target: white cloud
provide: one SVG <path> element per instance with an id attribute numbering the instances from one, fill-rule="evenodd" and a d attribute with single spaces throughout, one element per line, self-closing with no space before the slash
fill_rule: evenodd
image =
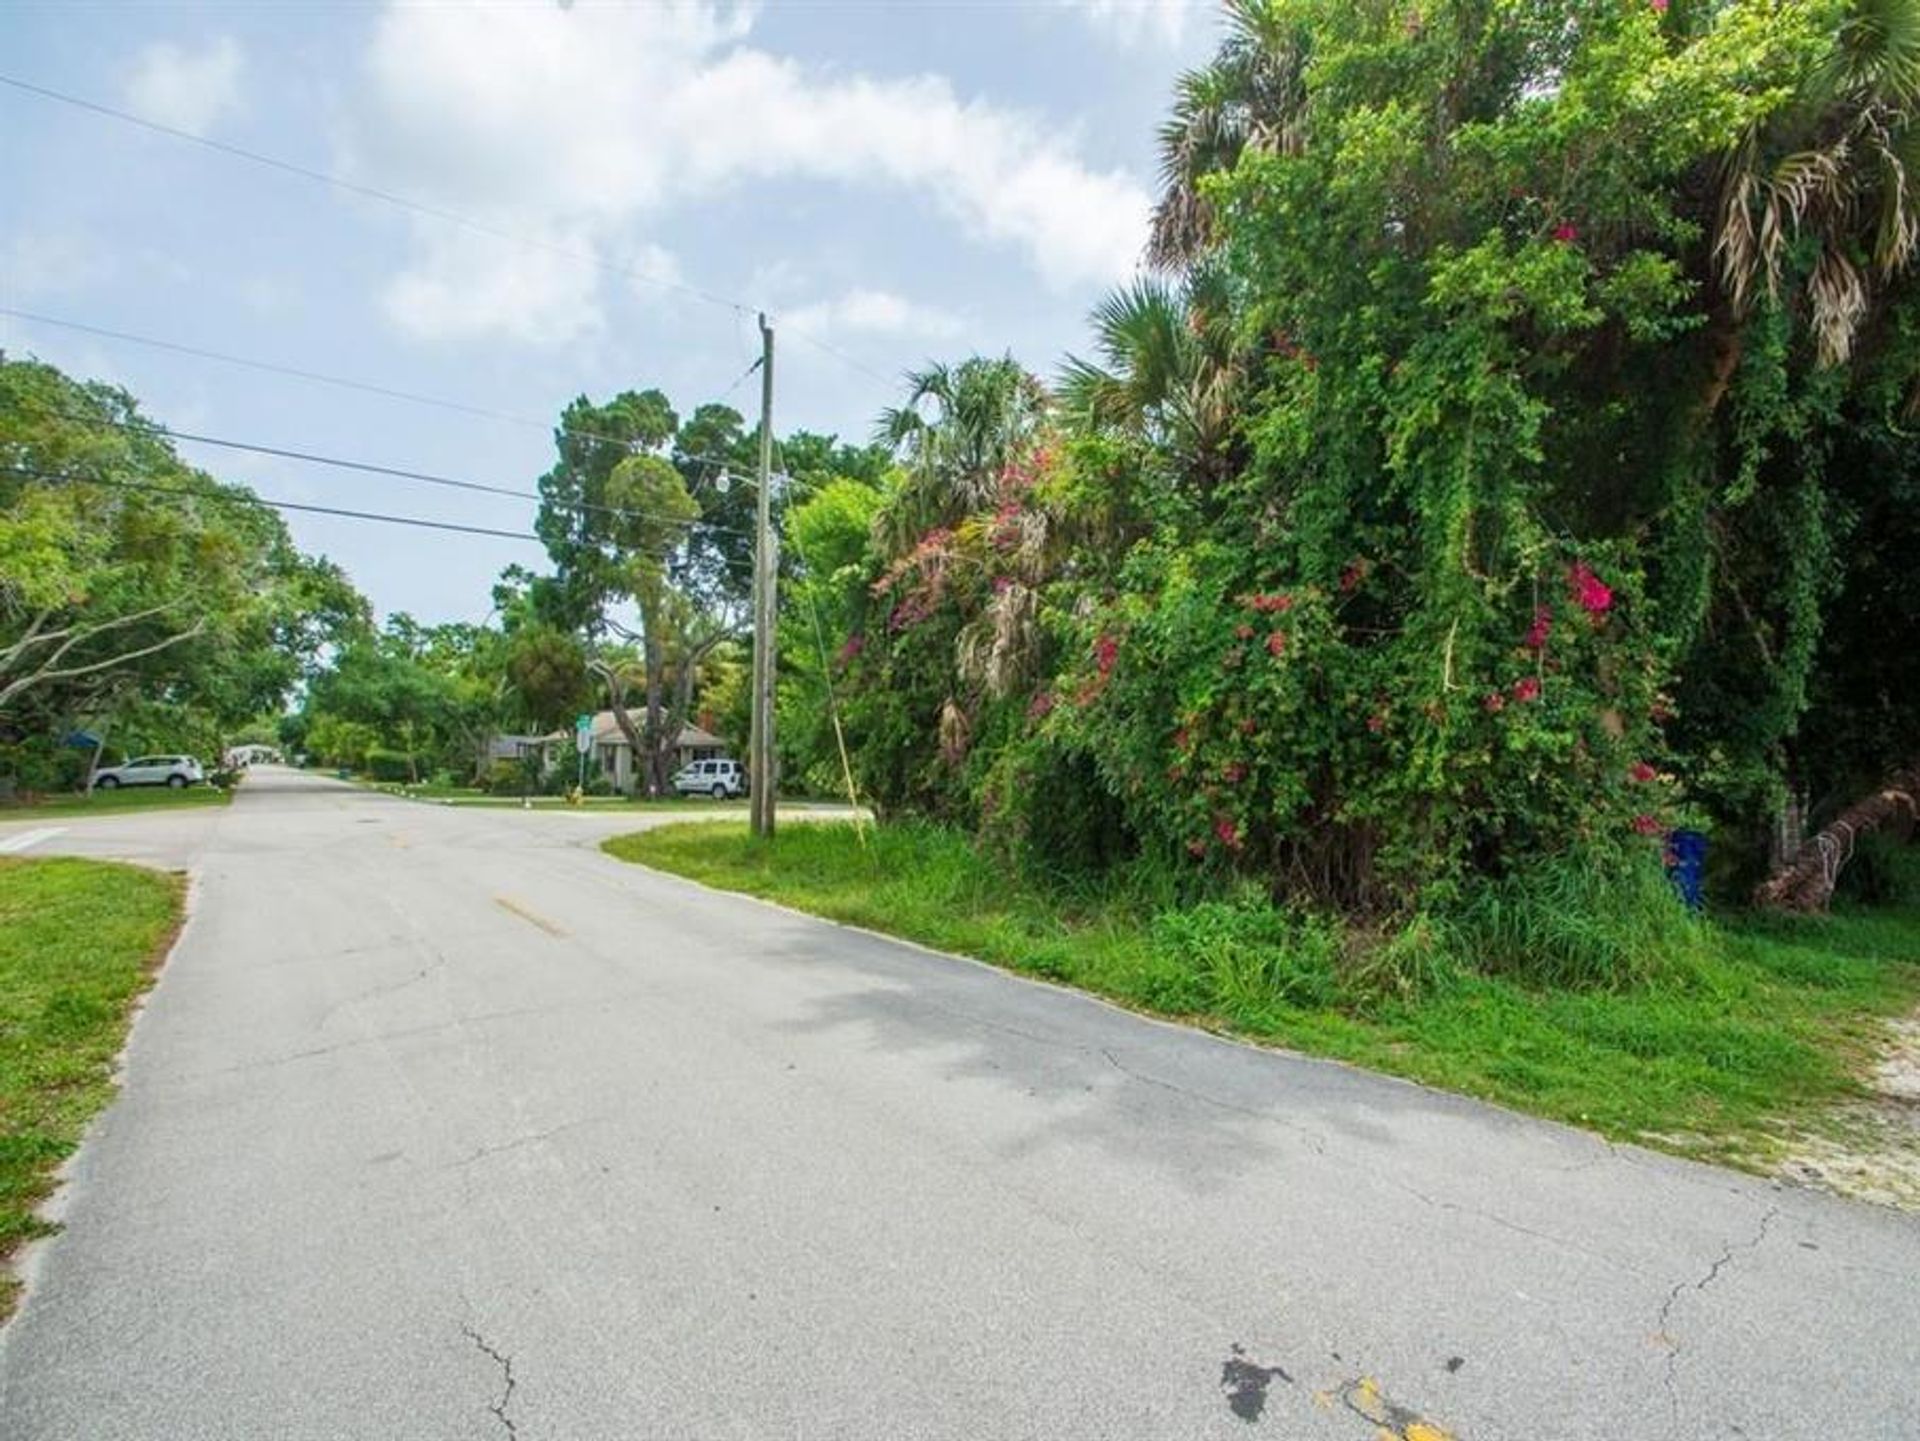
<path id="1" fill-rule="evenodd" d="M 598 255 L 620 257 L 635 225 L 758 179 L 881 187 L 914 195 L 972 239 L 1017 251 L 1053 287 L 1112 282 L 1133 271 L 1144 235 L 1148 196 L 1131 175 L 1092 168 L 1040 117 L 957 95 L 942 77 L 876 78 L 816 70 L 748 45 L 749 12 L 694 0 L 630 6 L 391 6 L 381 15 L 366 57 L 367 99 L 350 143 L 350 166 L 373 182 L 429 198 L 515 232 L 565 230 Z M 401 287 L 411 292 L 438 284 L 429 272 L 445 255 L 418 255 Z M 518 268 L 509 244 L 495 245 L 501 269 Z"/>
<path id="2" fill-rule="evenodd" d="M 1094 28 L 1127 45 L 1151 42 L 1171 44 L 1181 42 L 1200 15 L 1213 9 L 1208 0 L 1069 0 L 1070 7 L 1081 13 Z"/>
<path id="3" fill-rule="evenodd" d="M 964 328 L 960 317 L 936 307 L 924 306 L 887 291 L 859 288 L 838 296 L 791 309 L 776 317 L 776 329 L 781 325 L 817 338 L 856 333 L 875 335 L 951 338 Z"/>
<path id="4" fill-rule="evenodd" d="M 585 244 L 579 236 L 537 235 L 538 245 L 505 246 L 474 232 L 423 222 L 416 226 L 417 262 L 389 283 L 382 298 L 386 312 L 402 331 L 423 339 L 456 340 L 501 336 L 538 345 L 558 345 L 601 328 L 597 272 L 572 256 Z"/>
<path id="5" fill-rule="evenodd" d="M 666 248 L 651 242 L 641 244 L 622 260 L 631 280 L 634 293 L 642 299 L 657 299 L 665 289 L 687 285 L 678 257 Z"/>
<path id="6" fill-rule="evenodd" d="M 0 291 L 19 301 L 85 290 L 113 277 L 118 268 L 113 258 L 92 241 L 79 233 L 27 231 L 0 245 Z"/>
<path id="7" fill-rule="evenodd" d="M 197 52 L 164 41 L 141 50 L 124 90 L 128 107 L 145 118 L 197 135 L 206 135 L 216 122 L 239 106 L 244 55 L 234 38 L 222 35 Z"/>

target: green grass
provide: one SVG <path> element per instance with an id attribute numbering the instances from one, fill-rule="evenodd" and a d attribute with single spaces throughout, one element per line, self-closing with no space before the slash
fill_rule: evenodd
<path id="1" fill-rule="evenodd" d="M 1858 1092 L 1857 1074 L 1883 1019 L 1920 1004 L 1920 907 L 1795 920 L 1746 917 L 1689 925 L 1681 956 L 1613 989 L 1546 984 L 1503 969 L 1442 966 L 1418 993 L 1354 1000 L 1356 971 L 1338 927 L 1252 905 L 1215 902 L 1181 908 L 1117 888 L 1064 898 L 1021 882 L 953 832 L 918 825 L 869 830 L 864 848 L 846 824 L 785 827 L 768 846 L 736 826 L 672 826 L 608 840 L 604 848 L 618 857 L 1089 990 L 1134 1008 L 1372 1068 L 1673 1151 L 1763 1167 L 1791 1128 L 1819 1127 L 1833 1102 Z M 1473 921 L 1496 944 L 1512 944 L 1512 926 L 1482 915 Z M 1563 931 L 1549 941 L 1576 958 L 1591 948 Z"/>
<path id="2" fill-rule="evenodd" d="M 112 1066 L 125 1037 L 132 1003 L 145 986 L 181 915 L 183 883 L 175 877 L 123 865 L 71 859 L 24 860 L 0 858 L 0 1264 L 24 1241 L 51 1229 L 33 1213 L 50 1188 L 55 1167 L 76 1147 L 87 1124 L 112 1095 Z M 0 1321 L 11 1311 L 18 1283 L 0 1271 Z"/>
<path id="3" fill-rule="evenodd" d="M 666 797 L 658 799 L 632 798 L 621 796 L 586 796 L 578 807 L 570 807 L 563 796 L 537 795 L 529 798 L 533 806 L 542 809 L 623 809 L 647 813 L 681 811 L 709 813 L 730 808 L 745 813 L 746 800 L 715 802 L 709 797 Z M 400 783 L 359 781 L 363 787 L 396 796 L 462 806 L 521 807 L 523 798 L 517 796 L 493 795 L 467 787 L 426 784 L 412 785 Z"/>
<path id="4" fill-rule="evenodd" d="M 230 792 L 210 785 L 200 785 L 178 789 L 161 786 L 144 786 L 98 790 L 86 795 L 61 795 L 23 804 L 0 805 L 0 822 L 37 820 L 45 818 L 71 818 L 95 815 L 122 815 L 150 810 L 220 806 L 228 803 Z"/>

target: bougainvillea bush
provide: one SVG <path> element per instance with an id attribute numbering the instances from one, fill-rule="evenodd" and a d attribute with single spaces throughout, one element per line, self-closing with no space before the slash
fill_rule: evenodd
<path id="1" fill-rule="evenodd" d="M 868 786 L 883 804 L 960 818 L 1017 855 L 1070 868 L 1138 862 L 1260 887 L 1278 902 L 1336 912 L 1385 946 L 1509 949 L 1513 914 L 1581 907 L 1660 918 L 1662 853 L 1675 826 L 1717 821 L 1722 851 L 1756 864 L 1782 798 L 1813 781 L 1838 789 L 1909 745 L 1914 655 L 1874 662 L 1867 579 L 1900 569 L 1881 538 L 1910 534 L 1920 301 L 1910 279 L 1920 215 L 1906 171 L 1920 81 L 1920 8 L 1905 0 L 1790 0 L 1764 6 L 1692 0 L 1238 0 L 1221 60 L 1183 83 L 1163 136 L 1167 187 L 1153 225 L 1156 273 L 1114 297 L 1095 315 L 1098 359 L 1071 364 L 1044 422 L 993 405 L 1037 387 L 1002 382 L 919 429 L 890 525 L 876 525 L 863 643 L 847 674 Z M 1802 729 L 1810 704 L 1856 716 L 1871 696 L 1833 697 L 1857 675 L 1883 693 L 1881 722 L 1832 727 L 1849 748 L 1822 747 Z M 1584 939 L 1545 969 L 1605 980 Z M 929 468 L 955 454 L 994 458 L 967 475 Z"/>

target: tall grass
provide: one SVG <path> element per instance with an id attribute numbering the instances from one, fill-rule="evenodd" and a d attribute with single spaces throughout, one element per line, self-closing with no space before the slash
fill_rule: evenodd
<path id="1" fill-rule="evenodd" d="M 1807 1124 L 1856 1086 L 1852 1071 L 1879 1018 L 1920 1004 L 1920 906 L 1811 919 L 1694 920 L 1673 899 L 1657 869 L 1613 878 L 1556 868 L 1482 889 L 1451 910 L 1373 932 L 1273 907 L 1258 891 L 1189 895 L 1187 883 L 1135 866 L 1061 889 L 1029 880 L 953 831 L 925 824 L 890 824 L 857 839 L 851 826 L 813 823 L 785 827 L 771 844 L 754 842 L 742 827 L 710 824 L 665 827 L 607 842 L 613 855 L 1093 991 L 1130 1006 L 1325 1054 L 1672 1149 L 1749 1161 L 1762 1158 L 1781 1124 Z"/>
<path id="2" fill-rule="evenodd" d="M 1712 929 L 1691 915 L 1678 900 L 1659 867 L 1649 860 L 1616 868 L 1556 861 L 1471 888 L 1461 905 L 1438 918 L 1445 947 L 1464 969 L 1552 987 L 1619 990 L 1643 985 L 1692 983 L 1712 957 Z"/>

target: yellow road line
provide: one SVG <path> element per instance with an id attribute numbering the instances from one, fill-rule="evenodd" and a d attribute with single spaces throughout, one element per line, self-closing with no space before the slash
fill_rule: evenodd
<path id="1" fill-rule="evenodd" d="M 557 924 L 503 896 L 494 896 L 494 903 L 504 910 L 524 920 L 550 935 L 559 938 L 564 938 L 567 933 Z"/>

